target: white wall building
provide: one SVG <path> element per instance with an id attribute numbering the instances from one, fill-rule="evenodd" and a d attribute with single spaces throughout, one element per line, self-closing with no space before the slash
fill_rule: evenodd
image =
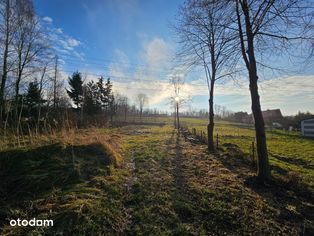
<path id="1" fill-rule="evenodd" d="M 309 118 L 311 119 L 308 119 L 301 121 L 301 131 L 303 135 L 303 136 L 310 137 L 314 137 L 314 118 Z"/>

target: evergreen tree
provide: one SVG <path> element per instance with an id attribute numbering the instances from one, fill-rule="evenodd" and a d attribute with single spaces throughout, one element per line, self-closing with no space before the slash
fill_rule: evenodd
<path id="1" fill-rule="evenodd" d="M 101 109 L 100 94 L 98 84 L 95 84 L 94 81 L 90 81 L 85 87 L 84 85 L 84 111 L 88 114 L 94 114 L 100 111 Z"/>
<path id="2" fill-rule="evenodd" d="M 29 84 L 27 93 L 25 97 L 25 104 L 27 108 L 28 112 L 30 116 L 36 116 L 37 114 L 37 108 L 39 107 L 40 103 L 43 103 L 44 101 L 41 96 L 41 92 L 40 91 L 38 82 L 35 80 L 34 82 L 30 82 Z"/>
<path id="3" fill-rule="evenodd" d="M 69 84 L 71 88 L 67 92 L 69 96 L 73 101 L 77 108 L 81 108 L 83 101 L 83 83 L 81 75 L 79 72 L 74 72 L 72 76 L 73 77 L 69 77 Z"/>
<path id="4" fill-rule="evenodd" d="M 106 89 L 104 83 L 104 78 L 102 77 L 101 76 L 98 80 L 97 84 L 99 93 L 99 101 L 102 107 L 104 107 L 104 106 L 106 99 Z"/>
<path id="5" fill-rule="evenodd" d="M 112 84 L 110 80 L 110 78 L 108 78 L 106 83 L 105 86 L 105 94 L 104 105 L 107 112 L 110 107 L 110 105 L 113 99 L 111 96 L 112 96 Z"/>
<path id="6" fill-rule="evenodd" d="M 112 84 L 110 80 L 110 78 L 109 77 L 104 85 L 104 80 L 102 76 L 97 83 L 98 88 L 99 92 L 99 98 L 102 108 L 104 108 L 106 112 L 106 116 L 107 115 L 109 110 L 111 110 L 112 103 L 114 102 L 114 99 L 112 91 Z"/>
<path id="7" fill-rule="evenodd" d="M 34 81 L 29 83 L 28 90 L 26 95 L 26 99 L 25 103 L 30 107 L 33 107 L 37 105 L 41 102 L 41 96 L 39 88 L 37 81 Z"/>
<path id="8" fill-rule="evenodd" d="M 102 107 L 107 111 L 110 105 L 110 98 L 112 91 L 112 85 L 109 77 L 104 85 L 104 81 L 103 77 L 100 77 L 98 82 L 97 83 L 98 88 L 99 92 L 99 96 L 100 102 Z"/>

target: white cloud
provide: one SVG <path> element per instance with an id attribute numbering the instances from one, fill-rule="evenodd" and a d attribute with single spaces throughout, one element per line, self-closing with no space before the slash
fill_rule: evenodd
<path id="1" fill-rule="evenodd" d="M 54 21 L 53 20 L 51 17 L 46 16 L 42 18 L 42 20 L 50 24 Z"/>
<path id="2" fill-rule="evenodd" d="M 281 109 L 283 113 L 288 115 L 297 113 L 299 110 L 304 111 L 310 111 L 314 112 L 314 108 L 313 104 L 314 98 L 314 75 L 307 76 L 285 76 L 269 80 L 259 81 L 259 91 L 262 109 L 273 109 L 277 108 Z M 233 110 L 244 110 L 250 112 L 250 106 L 251 102 L 250 97 L 249 85 L 247 80 L 244 78 L 235 83 L 234 81 L 230 80 L 220 84 L 216 84 L 215 91 L 216 100 L 219 98 L 229 98 L 224 100 L 224 105 Z M 193 96 L 208 96 L 208 92 L 205 83 L 205 79 L 203 80 L 197 80 L 185 85 L 185 89 Z M 202 86 L 199 84 L 205 84 Z"/>
<path id="3" fill-rule="evenodd" d="M 129 67 L 129 61 L 127 56 L 122 50 L 116 49 L 115 51 L 115 55 L 113 59 L 113 61 L 109 66 L 109 72 L 110 76 L 111 76 L 118 79 L 122 79 L 127 76 L 126 75 L 125 73 L 128 71 Z"/>
<path id="4" fill-rule="evenodd" d="M 70 37 L 67 41 L 69 46 L 71 47 L 75 47 L 80 45 L 82 43 L 80 41 Z"/>
<path id="5" fill-rule="evenodd" d="M 314 75 L 309 76 L 296 76 L 282 77 L 275 79 L 264 81 L 260 81 L 259 86 L 259 91 L 261 99 L 262 110 L 280 108 L 284 115 L 296 114 L 299 110 L 304 111 L 309 111 L 314 112 L 313 102 L 314 100 Z M 129 82 L 125 81 L 118 81 L 114 80 L 114 86 L 116 91 L 125 95 L 131 98 L 135 98 L 137 93 L 144 92 L 150 97 L 150 106 L 158 106 L 163 105 L 170 109 L 169 98 L 172 94 L 172 88 L 168 81 L 157 79 L 156 80 L 134 81 Z M 225 83 L 216 84 L 215 91 L 215 101 L 219 104 L 226 106 L 229 109 L 236 111 L 242 110 L 250 112 L 250 107 L 251 103 L 248 82 L 244 77 L 242 80 L 235 82 L 231 80 L 226 80 Z M 196 107 L 207 109 L 208 90 L 204 80 L 200 79 L 194 81 L 186 82 L 181 90 L 181 95 L 186 96 L 191 95 L 192 97 L 199 96 L 204 96 L 204 103 L 200 106 L 194 103 Z"/>
<path id="6" fill-rule="evenodd" d="M 56 28 L 55 32 L 56 30 L 56 33 L 61 34 L 63 34 L 63 29 L 61 28 Z"/>
<path id="7" fill-rule="evenodd" d="M 144 93 L 148 96 L 149 100 L 149 106 L 155 106 L 167 102 L 168 99 L 171 92 L 171 88 L 169 87 L 169 83 L 168 83 L 164 81 L 151 81 L 143 83 L 144 82 L 139 81 L 135 81 L 127 83 L 125 82 L 113 81 L 115 93 L 116 92 L 127 96 L 134 102 L 138 93 Z"/>
<path id="8" fill-rule="evenodd" d="M 66 35 L 63 35 L 55 38 L 57 39 L 56 41 L 62 46 L 64 50 L 73 51 L 75 47 L 79 46 L 81 43 L 80 41 Z"/>
<path id="9" fill-rule="evenodd" d="M 170 48 L 168 44 L 164 39 L 160 38 L 155 38 L 150 41 L 144 45 L 144 49 L 141 55 L 142 60 L 148 65 L 150 69 L 154 71 L 160 69 L 164 69 L 169 64 L 170 60 Z"/>
<path id="10" fill-rule="evenodd" d="M 65 54 L 72 54 L 75 49 L 79 49 L 77 48 L 82 45 L 82 42 L 81 42 L 73 37 L 65 33 L 62 28 L 58 28 L 53 26 L 54 25 L 48 24 L 50 25 L 46 25 L 46 31 L 49 32 L 49 36 L 50 42 L 54 47 L 57 51 L 59 53 L 64 55 Z M 49 17 L 44 17 L 43 20 L 47 22 L 52 22 L 52 19 Z"/>
<path id="11" fill-rule="evenodd" d="M 48 34 L 49 42 L 52 47 L 55 51 L 53 53 L 58 55 L 60 64 L 60 71 L 62 71 L 62 68 L 68 69 L 66 67 L 72 64 L 75 64 L 78 60 L 82 62 L 85 61 L 84 56 L 85 58 L 85 54 L 81 51 L 82 47 L 80 46 L 84 45 L 82 42 L 68 34 L 61 28 L 55 27 L 51 23 L 54 21 L 49 17 L 42 17 L 43 21 L 48 22 L 49 22 L 49 24 L 45 24 L 46 29 L 45 29 Z M 72 62 L 67 59 L 69 58 L 77 61 Z M 76 64 L 75 66 L 71 66 L 73 67 L 76 68 Z M 75 70 L 71 68 L 70 70 Z"/>
<path id="12" fill-rule="evenodd" d="M 121 50 L 115 50 L 114 62 L 109 65 L 108 71 L 113 80 L 115 90 L 119 93 L 126 95 L 134 102 L 135 98 L 138 93 L 144 93 L 148 95 L 149 99 L 149 105 L 152 106 L 168 103 L 168 99 L 171 93 L 171 88 L 167 78 L 171 56 L 170 45 L 164 39 L 156 37 L 149 41 L 142 42 L 142 48 L 139 53 L 140 64 L 131 64 L 126 54 Z"/>

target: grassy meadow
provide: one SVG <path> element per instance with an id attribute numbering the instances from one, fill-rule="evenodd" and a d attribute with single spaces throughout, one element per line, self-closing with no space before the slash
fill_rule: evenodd
<path id="1" fill-rule="evenodd" d="M 273 170 L 273 174 L 282 174 L 287 176 L 291 175 L 291 177 L 296 178 L 309 187 L 314 191 L 314 140 L 304 137 L 298 132 L 291 132 L 275 129 L 266 128 L 267 142 L 270 161 Z M 215 125 L 215 138 L 218 133 L 219 139 L 219 143 L 222 147 L 226 144 L 229 143 L 237 145 L 244 154 L 249 155 L 252 153 L 252 144 L 255 140 L 255 132 L 253 126 L 242 124 L 223 121 L 217 121 Z M 203 119 L 189 118 L 181 118 L 182 123 L 190 129 L 195 128 L 198 132 L 202 131 L 206 133 L 207 120 Z M 255 152 L 255 158 L 257 156 Z"/>
<path id="2" fill-rule="evenodd" d="M 230 155 L 227 143 L 237 144 L 246 156 L 255 133 L 252 128 L 226 122 L 217 122 L 215 132 L 220 135 L 219 144 L 223 147 L 219 153 L 214 155 L 207 153 L 206 145 L 192 143 L 174 129 L 171 118 L 153 118 L 147 122 L 157 122 L 159 125 L 132 125 L 115 128 L 94 128 L 60 132 L 52 135 L 22 138 L 18 141 L 13 137 L 1 141 L 0 162 L 0 235 L 191 235 L 310 235 L 314 232 L 313 223 L 313 192 L 308 192 L 313 186 L 313 167 L 314 141 L 302 138 L 297 133 L 289 134 L 279 131 L 267 131 L 271 162 L 275 176 L 294 181 L 296 185 L 305 185 L 307 192 L 298 191 L 293 185 L 283 185 L 279 182 L 266 186 L 261 186 L 252 179 L 255 173 L 253 168 L 236 155 Z M 25 219 L 35 218 L 54 219 L 54 227 L 11 227 L 8 222 L 19 217 Z M 205 131 L 207 120 L 182 118 L 182 124 Z M 160 121 L 167 124 L 161 126 Z"/>

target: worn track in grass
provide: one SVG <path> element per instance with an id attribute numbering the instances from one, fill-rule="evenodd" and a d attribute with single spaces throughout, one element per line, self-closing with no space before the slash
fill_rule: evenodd
<path id="1" fill-rule="evenodd" d="M 67 143 L 62 139 L 57 141 L 63 143 L 58 150 L 54 148 L 48 156 L 39 147 L 29 150 L 22 163 L 33 168 L 36 175 L 36 186 L 29 181 L 30 173 L 22 168 L 18 180 L 21 187 L 26 180 L 29 185 L 24 184 L 25 192 L 35 188 L 31 197 L 20 199 L 17 190 L 12 188 L 11 199 L 0 198 L 0 203 L 6 204 L 0 211 L 2 217 L 22 216 L 27 218 L 34 217 L 51 217 L 56 223 L 55 228 L 13 228 L 4 224 L 7 218 L 1 219 L 5 226 L 0 231 L 5 235 L 33 235 L 48 234 L 52 235 L 56 232 L 79 235 L 252 235 L 313 235 L 313 199 L 305 194 L 296 192 L 293 188 L 275 183 L 265 186 L 255 183 L 252 169 L 239 159 L 223 153 L 216 155 L 207 154 L 205 145 L 188 143 L 175 129 L 169 126 L 160 127 L 148 126 L 130 126 L 116 129 L 100 129 L 73 134 L 73 141 L 67 136 Z M 40 163 L 47 173 L 58 172 L 58 176 L 66 176 L 72 171 L 75 175 L 68 178 L 71 182 L 61 179 L 58 185 L 47 185 L 45 174 L 35 169 Z M 107 149 L 112 149 L 112 153 L 120 159 L 121 164 L 103 162 Z M 75 164 L 71 158 L 74 145 L 84 145 L 83 148 L 74 149 Z M 24 151 L 13 151 L 14 155 L 20 155 Z M 6 176 L 8 181 L 15 180 L 12 172 L 12 177 Z M 96 142 L 105 146 L 89 145 Z M 64 170 L 59 168 L 59 164 L 65 166 Z M 19 172 L 19 162 L 15 168 Z M 43 192 L 40 186 L 46 186 Z"/>
<path id="2" fill-rule="evenodd" d="M 194 145 L 184 140 L 177 131 L 167 127 L 162 129 L 143 127 L 137 135 L 129 137 L 126 146 L 126 150 L 132 150 L 136 169 L 137 180 L 125 203 L 132 213 L 132 221 L 127 232 L 129 234 L 148 234 L 209 235 L 234 234 L 239 235 L 248 234 L 257 235 L 287 235 L 310 234 L 313 230 L 310 214 L 313 209 L 313 203 L 309 199 L 299 199 L 296 195 L 292 194 L 295 200 L 291 201 L 288 190 L 281 189 L 281 196 L 270 186 L 260 186 L 251 181 L 254 174 L 244 165 L 233 160 L 226 162 L 225 157 L 206 154 L 206 147 L 201 145 Z M 238 169 L 230 169 L 233 161 Z M 308 209 L 299 209 L 307 204 Z M 306 202 L 301 206 L 302 200 Z"/>

